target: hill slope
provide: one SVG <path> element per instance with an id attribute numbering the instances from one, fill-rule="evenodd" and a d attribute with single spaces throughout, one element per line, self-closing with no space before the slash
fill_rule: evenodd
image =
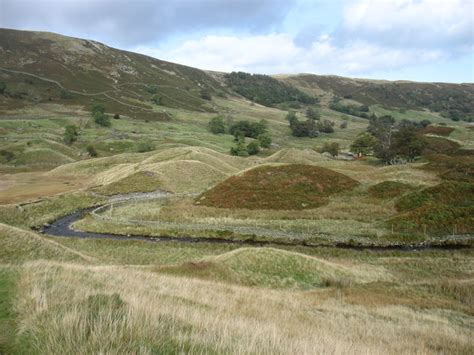
<path id="1" fill-rule="evenodd" d="M 215 91 L 220 85 L 214 79 L 201 70 L 159 60 L 143 55 L 112 48 L 95 41 L 74 38 L 46 32 L 35 32 L 0 29 L 0 80 L 7 83 L 4 97 L 0 96 L 3 107 L 14 108 L 21 107 L 28 103 L 43 102 L 57 102 L 63 104 L 73 104 L 90 105 L 95 100 L 103 101 L 106 105 L 107 111 L 132 115 L 166 118 L 162 108 L 157 107 L 152 101 L 155 96 L 159 97 L 161 105 L 197 111 L 213 111 L 208 101 L 201 98 L 201 90 Z"/>

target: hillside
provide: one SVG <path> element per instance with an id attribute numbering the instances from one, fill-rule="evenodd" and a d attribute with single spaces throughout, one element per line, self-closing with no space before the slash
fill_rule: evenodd
<path id="1" fill-rule="evenodd" d="M 474 83 L 461 84 L 441 83 L 424 83 L 405 81 L 394 81 L 374 80 L 354 79 L 336 76 L 327 76 L 308 74 L 295 75 L 281 76 L 277 77 L 283 82 L 301 89 L 313 94 L 324 97 L 329 100 L 335 96 L 349 100 L 353 100 L 365 105 L 379 105 L 389 109 L 400 109 L 429 110 L 440 113 L 447 118 L 457 120 L 474 121 Z"/>
<path id="2" fill-rule="evenodd" d="M 106 103 L 107 111 L 117 113 L 150 118 L 167 118 L 163 108 L 157 108 L 152 101 L 157 95 L 162 106 L 181 108 L 196 111 L 213 111 L 209 101 L 201 97 L 202 91 L 206 90 L 212 93 L 220 87 L 218 82 L 201 70 L 163 61 L 139 54 L 116 49 L 94 41 L 74 38 L 46 32 L 35 32 L 0 29 L 0 80 L 6 82 L 6 94 L 0 98 L 3 110 L 20 108 L 31 103 L 44 102 L 66 104 L 76 104 L 90 106 L 94 100 Z"/>

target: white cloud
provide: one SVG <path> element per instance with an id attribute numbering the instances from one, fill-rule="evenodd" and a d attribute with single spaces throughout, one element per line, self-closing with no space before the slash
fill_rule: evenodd
<path id="1" fill-rule="evenodd" d="M 359 0 L 345 6 L 343 13 L 342 30 L 347 37 L 351 35 L 387 44 L 399 44 L 404 46 L 415 45 L 440 47 L 447 45 L 451 46 L 473 44 L 474 40 L 474 2 L 470 0 Z"/>
<path id="2" fill-rule="evenodd" d="M 229 72 L 239 70 L 243 71 L 273 74 L 278 73 L 289 73 L 310 72 L 324 74 L 359 75 L 368 74 L 377 70 L 392 70 L 401 68 L 407 65 L 420 64 L 447 58 L 445 54 L 438 50 L 411 49 L 407 50 L 393 49 L 362 41 L 353 41 L 338 47 L 328 35 L 320 36 L 309 48 L 299 47 L 295 44 L 294 38 L 288 34 L 268 34 L 270 35 L 237 37 L 233 36 L 206 36 L 198 40 L 186 41 L 177 47 L 167 52 L 156 49 L 144 47 L 135 48 L 136 51 L 162 59 L 204 69 Z"/>

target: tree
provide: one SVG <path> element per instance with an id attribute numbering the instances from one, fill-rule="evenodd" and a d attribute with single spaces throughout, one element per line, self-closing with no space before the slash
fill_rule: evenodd
<path id="1" fill-rule="evenodd" d="M 338 143 L 336 142 L 332 142 L 330 143 L 324 143 L 324 144 L 321 150 L 322 153 L 326 152 L 330 153 L 333 157 L 336 157 L 339 153 L 340 147 Z"/>
<path id="2" fill-rule="evenodd" d="M 309 138 L 317 137 L 319 134 L 315 121 L 311 119 L 307 119 L 306 121 L 302 122 L 299 121 L 295 116 L 294 118 L 290 118 L 290 128 L 292 132 L 292 135 L 296 137 L 311 137 Z"/>
<path id="3" fill-rule="evenodd" d="M 264 134 L 260 134 L 257 138 L 261 147 L 264 148 L 270 148 L 271 144 L 272 144 L 272 140 L 269 134 L 265 133 Z"/>
<path id="4" fill-rule="evenodd" d="M 321 116 L 320 112 L 316 109 L 312 107 L 308 107 L 306 111 L 306 117 L 313 120 L 320 120 Z"/>
<path id="5" fill-rule="evenodd" d="M 88 153 L 91 157 L 97 157 L 98 155 L 98 154 L 94 146 L 92 145 L 88 145 L 86 148 L 86 149 Z"/>
<path id="6" fill-rule="evenodd" d="M 368 133 L 363 133 L 357 137 L 351 145 L 350 147 L 351 151 L 358 154 L 359 156 L 373 154 L 374 149 L 376 144 L 377 144 L 377 141 L 374 136 Z"/>
<path id="7" fill-rule="evenodd" d="M 146 89 L 148 93 L 152 94 L 156 94 L 158 91 L 158 87 L 155 85 L 148 85 Z"/>
<path id="8" fill-rule="evenodd" d="M 249 154 L 245 145 L 245 137 L 243 136 L 239 136 L 235 147 L 231 147 L 230 151 L 231 155 L 245 157 L 247 157 Z"/>
<path id="9" fill-rule="evenodd" d="M 416 130 L 407 127 L 403 127 L 398 130 L 394 135 L 393 144 L 396 155 L 401 157 L 409 161 L 413 161 L 416 157 L 420 156 L 422 152 L 426 145 L 426 142 L 417 134 Z"/>
<path id="10" fill-rule="evenodd" d="M 396 152 L 393 145 L 393 141 L 394 127 L 395 119 L 391 116 L 383 116 L 379 118 L 371 118 L 367 130 L 370 133 L 376 138 L 377 142 L 374 148 L 375 156 L 382 160 L 387 164 L 391 164 L 396 155 Z"/>
<path id="11" fill-rule="evenodd" d="M 67 125 L 65 128 L 64 138 L 64 142 L 69 145 L 76 141 L 77 139 L 78 134 L 76 126 L 72 125 Z"/>
<path id="12" fill-rule="evenodd" d="M 289 111 L 286 116 L 286 118 L 290 125 L 290 128 L 294 123 L 298 122 L 298 119 L 296 115 L 296 112 L 292 111 Z"/>
<path id="13" fill-rule="evenodd" d="M 211 119 L 208 124 L 208 128 L 211 133 L 216 134 L 221 134 L 225 133 L 225 126 L 224 119 L 220 116 L 218 116 Z"/>
<path id="14" fill-rule="evenodd" d="M 249 155 L 253 155 L 258 154 L 258 153 L 260 150 L 259 142 L 257 141 L 251 141 L 247 146 L 247 151 Z"/>

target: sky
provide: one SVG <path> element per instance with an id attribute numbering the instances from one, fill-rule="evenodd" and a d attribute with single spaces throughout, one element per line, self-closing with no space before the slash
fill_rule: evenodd
<path id="1" fill-rule="evenodd" d="M 474 0 L 228 0 L 0 0 L 0 27 L 51 32 L 99 41 L 114 47 L 142 53 L 161 59 L 209 70 L 224 71 L 244 71 L 254 73 L 275 74 L 313 73 L 377 79 L 450 82 L 474 82 Z"/>

